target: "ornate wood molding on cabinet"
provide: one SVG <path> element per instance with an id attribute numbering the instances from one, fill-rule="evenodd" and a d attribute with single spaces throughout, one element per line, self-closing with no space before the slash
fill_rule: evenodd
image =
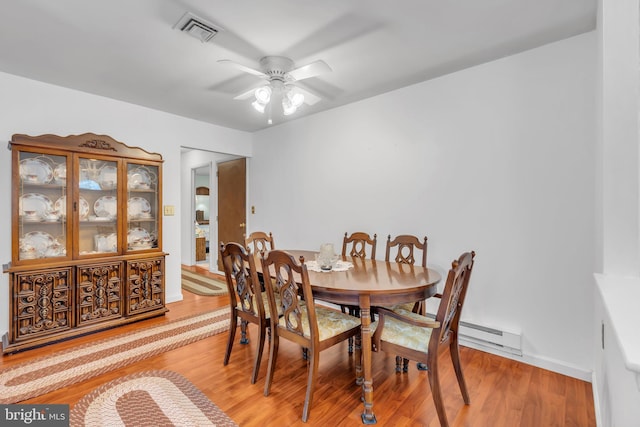
<path id="1" fill-rule="evenodd" d="M 106 135 L 87 134 L 63 137 L 54 135 L 31 136 L 15 134 L 10 144 L 12 152 L 12 260 L 3 270 L 9 274 L 10 305 L 10 330 L 2 339 L 3 353 L 10 353 L 163 314 L 167 311 L 165 307 L 165 254 L 162 249 L 162 156 L 137 147 L 130 147 Z"/>

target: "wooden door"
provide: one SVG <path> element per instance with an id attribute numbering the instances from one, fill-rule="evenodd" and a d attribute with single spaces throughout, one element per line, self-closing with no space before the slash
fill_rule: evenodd
<path id="1" fill-rule="evenodd" d="M 210 244 L 210 251 L 211 255 L 219 253 L 219 242 L 236 242 L 244 245 L 246 226 L 246 159 L 242 158 L 217 164 L 218 166 L 218 243 L 214 244 Z M 221 262 L 218 256 L 218 271 L 224 271 Z"/>

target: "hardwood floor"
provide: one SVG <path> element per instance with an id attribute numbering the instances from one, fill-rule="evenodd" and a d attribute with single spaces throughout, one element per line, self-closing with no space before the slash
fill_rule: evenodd
<path id="1" fill-rule="evenodd" d="M 139 362 L 81 383 L 28 400 L 21 403 L 66 403 L 72 406 L 82 397 L 105 382 L 139 371 L 157 369 L 173 370 L 186 377 L 241 426 L 287 425 L 332 426 L 362 426 L 360 392 L 354 381 L 354 360 L 347 352 L 346 342 L 321 352 L 319 374 L 309 421 L 306 425 L 300 421 L 306 385 L 307 369 L 299 348 L 281 339 L 278 363 L 270 396 L 262 396 L 268 355 L 266 347 L 257 384 L 250 385 L 251 366 L 255 352 L 254 339 L 247 345 L 239 344 L 237 335 L 229 365 L 222 366 L 227 336 L 223 333 Z M 563 426 L 588 427 L 596 425 L 591 384 L 462 346 L 461 357 L 472 405 L 464 406 L 450 361 L 444 357 L 440 362 L 442 387 L 447 413 L 451 426 L 487 427 L 532 427 Z M 374 410 L 379 426 L 439 426 L 431 395 L 426 372 L 418 371 L 412 362 L 409 374 L 395 374 L 395 355 L 374 352 L 373 364 L 374 378 Z M 136 329 L 227 305 L 228 297 L 205 297 L 185 292 L 183 301 L 167 305 L 170 310 L 165 316 L 39 348 L 1 357 L 0 368 L 5 368 L 98 339 L 111 337 Z M 257 330 L 250 325 L 249 337 L 257 336 Z"/>

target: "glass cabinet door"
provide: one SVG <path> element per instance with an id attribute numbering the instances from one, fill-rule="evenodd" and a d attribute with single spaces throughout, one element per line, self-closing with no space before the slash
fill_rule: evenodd
<path id="1" fill-rule="evenodd" d="M 79 256 L 117 254 L 119 250 L 118 233 L 118 214 L 119 210 L 118 191 L 118 161 L 106 159 L 79 157 L 77 165 L 78 181 L 78 199 L 74 200 L 73 211 L 77 218 L 78 230 L 78 252 Z"/>
<path id="2" fill-rule="evenodd" d="M 35 260 L 45 258 L 57 258 L 66 257 L 70 245 L 69 232 L 66 219 L 68 206 L 66 202 L 67 188 L 67 168 L 69 160 L 67 156 L 22 151 L 18 153 L 19 170 L 18 195 L 18 261 Z"/>
<path id="3" fill-rule="evenodd" d="M 158 189 L 159 167 L 154 165 L 146 165 L 127 163 L 127 170 L 127 237 L 127 250 L 132 251 L 146 250 L 158 248 L 160 209 Z"/>

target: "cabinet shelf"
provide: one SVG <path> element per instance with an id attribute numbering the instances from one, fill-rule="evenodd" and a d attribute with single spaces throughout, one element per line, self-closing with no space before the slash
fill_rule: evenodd
<path id="1" fill-rule="evenodd" d="M 33 188 L 54 189 L 63 189 L 67 187 L 66 184 L 58 184 L 54 183 L 40 184 L 26 182 L 22 182 L 21 185 L 25 188 Z"/>
<path id="2" fill-rule="evenodd" d="M 28 220 L 22 220 L 21 218 L 21 224 L 25 225 L 53 225 L 63 223 L 66 221 L 62 220 L 54 220 L 56 221 L 48 220 L 40 220 L 36 221 Z"/>
<path id="3" fill-rule="evenodd" d="M 64 137 L 53 135 L 31 136 L 14 134 L 10 145 L 12 152 L 12 259 L 5 271 L 10 277 L 9 332 L 3 336 L 3 353 L 9 353 L 163 314 L 165 310 L 164 277 L 165 254 L 162 250 L 162 225 L 160 211 L 162 204 L 162 157 L 158 154 L 124 144 L 104 135 L 84 134 Z M 131 217 L 143 213 L 145 218 Z"/>

